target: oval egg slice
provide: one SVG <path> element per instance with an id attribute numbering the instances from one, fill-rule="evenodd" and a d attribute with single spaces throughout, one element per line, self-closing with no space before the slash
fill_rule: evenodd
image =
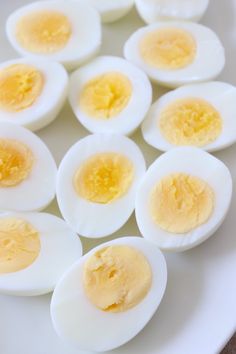
<path id="1" fill-rule="evenodd" d="M 104 23 L 108 23 L 116 21 L 125 16 L 132 8 L 134 4 L 134 0 L 112 0 L 114 1 L 106 0 L 89 0 L 89 3 L 97 9 L 101 16 L 102 22 Z"/>

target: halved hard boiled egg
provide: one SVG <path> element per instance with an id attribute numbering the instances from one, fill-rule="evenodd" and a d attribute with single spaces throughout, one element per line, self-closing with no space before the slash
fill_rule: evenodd
<path id="1" fill-rule="evenodd" d="M 159 21 L 168 20 L 178 20 L 195 21 L 199 21 L 207 10 L 209 4 L 209 0 L 135 0 L 136 7 L 139 14 L 144 21 L 149 24 Z"/>
<path id="2" fill-rule="evenodd" d="M 0 121 L 10 122 L 24 126 L 33 131 L 43 128 L 54 120 L 60 111 L 65 102 L 67 96 L 68 82 L 68 77 L 67 73 L 62 65 L 58 63 L 29 58 L 23 58 L 8 61 L 0 64 Z"/>
<path id="3" fill-rule="evenodd" d="M 74 1 L 53 0 L 49 1 L 37 1 L 20 8 L 11 14 L 7 21 L 6 29 L 8 38 L 12 46 L 19 54 L 41 59 L 46 59 L 60 62 L 68 69 L 72 69 L 83 63 L 96 54 L 100 47 L 101 43 L 101 30 L 100 17 L 98 13 L 94 8 L 83 1 Z"/>
<path id="4" fill-rule="evenodd" d="M 224 49 L 218 37 L 211 29 L 199 24 L 188 22 L 174 22 L 167 21 L 165 22 L 160 22 L 141 28 L 131 35 L 124 47 L 124 52 L 125 58 L 137 65 L 147 73 L 151 80 L 167 87 L 177 87 L 185 84 L 208 81 L 219 75 L 225 64 L 225 58 Z"/>
<path id="5" fill-rule="evenodd" d="M 102 352 L 116 348 L 127 342 L 140 332 L 149 321 L 157 309 L 164 294 L 167 280 L 167 271 L 164 257 L 160 251 L 150 243 L 141 238 L 135 237 L 123 237 L 103 244 L 90 251 L 71 267 L 63 276 L 59 282 L 53 294 L 51 305 L 52 322 L 57 333 L 62 339 L 71 344 L 78 350 L 84 350 L 94 352 Z"/>
<path id="6" fill-rule="evenodd" d="M 152 87 L 146 75 L 141 70 L 122 58 L 109 56 L 105 56 L 97 58 L 85 66 L 79 69 L 72 74 L 69 87 L 69 98 L 71 106 L 77 118 L 83 126 L 93 133 L 131 134 L 141 123 L 150 107 L 152 99 Z"/>
<path id="7" fill-rule="evenodd" d="M 111 0 L 113 1 L 107 0 L 88 0 L 89 3 L 97 9 L 101 16 L 102 22 L 107 23 L 113 22 L 118 20 L 126 15 L 132 8 L 134 4 L 134 0 Z"/>
<path id="8" fill-rule="evenodd" d="M 199 244 L 207 239 L 217 230 L 224 220 L 230 206 L 232 194 L 232 179 L 229 170 L 221 161 L 204 151 L 193 147 L 183 147 L 173 149 L 164 154 L 153 163 L 148 170 L 142 182 L 137 194 L 135 210 L 138 226 L 143 236 L 148 240 L 156 244 L 159 248 L 169 251 L 181 251 L 189 249 Z"/>
<path id="9" fill-rule="evenodd" d="M 54 160 L 49 150 L 40 138 L 28 130 L 12 123 L 0 122 L 0 210 L 29 211 L 36 211 L 45 208 L 53 199 L 55 195 L 55 191 L 57 168 Z"/>
<path id="10" fill-rule="evenodd" d="M 5 213 L 0 215 L 0 292 L 6 294 L 24 296 L 42 295 L 53 290 L 57 282 L 61 276 L 82 254 L 82 246 L 79 238 L 66 224 L 63 220 L 55 216 L 44 213 Z"/>
<path id="11" fill-rule="evenodd" d="M 142 133 L 146 142 L 159 150 L 166 151 L 177 146 L 182 146 L 186 145 L 200 147 L 208 151 L 216 151 L 227 147 L 236 142 L 235 108 L 236 96 L 236 88 L 229 84 L 221 82 L 209 82 L 205 83 L 185 86 L 179 88 L 164 95 L 153 104 L 142 125 Z"/>
<path id="12" fill-rule="evenodd" d="M 97 134 L 88 136 L 77 143 L 66 153 L 59 167 L 57 182 L 57 198 L 60 210 L 65 220 L 76 232 L 85 237 L 94 238 L 104 237 L 113 233 L 124 225 L 134 210 L 135 197 L 139 184 L 145 173 L 145 162 L 142 153 L 134 142 L 124 136 L 116 135 Z"/>

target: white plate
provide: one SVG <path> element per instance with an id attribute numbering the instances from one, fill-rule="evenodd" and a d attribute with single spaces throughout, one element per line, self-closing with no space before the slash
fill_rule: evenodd
<path id="1" fill-rule="evenodd" d="M 222 227 L 212 238 L 193 250 L 182 254 L 167 255 L 169 275 L 167 290 L 163 301 L 159 309 L 147 327 L 134 339 L 126 345 L 111 353 L 115 354 L 215 354 L 219 352 L 236 329 L 236 198 L 234 194 L 232 208 Z M 51 324 L 49 313 L 50 296 L 31 298 L 17 298 L 6 296 L 0 296 L 0 354 L 82 354 L 67 347 L 56 337 Z M 211 5 L 203 21 L 217 32 L 226 47 L 227 65 L 221 78 L 236 85 L 236 0 L 212 0 Z M 58 163 L 69 147 L 80 138 L 87 134 L 75 118 L 67 104 L 56 121 L 38 134 L 48 144 Z M 105 27 L 102 54 L 122 55 L 122 44 L 128 36 L 142 24 L 134 10 L 129 16 L 119 22 Z M 16 55 L 7 42 L 4 31 L 4 23 L 9 13 L 18 7 L 29 2 L 24 0 L 2 0 L 0 7 L 0 61 L 16 57 Z M 236 145 L 215 155 L 225 162 L 230 169 L 235 181 L 236 175 Z M 149 164 L 159 155 L 156 151 L 145 144 L 141 138 L 139 130 L 133 138 L 142 148 Z M 117 232 L 115 236 L 140 234 L 133 216 L 126 226 Z M 85 251 L 105 240 L 98 241 L 94 240 L 89 241 L 84 239 L 83 242 Z M 58 213 L 55 202 L 48 210 Z M 235 104 L 235 120 L 236 118 L 236 102 Z"/>

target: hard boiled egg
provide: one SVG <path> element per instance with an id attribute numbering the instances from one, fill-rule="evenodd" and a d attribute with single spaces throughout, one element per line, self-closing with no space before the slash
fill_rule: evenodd
<path id="1" fill-rule="evenodd" d="M 107 0 L 88 0 L 88 2 L 98 10 L 101 16 L 102 22 L 106 23 L 113 22 L 123 17 L 130 11 L 134 4 L 134 0 L 111 0 L 113 1 Z"/>
<path id="2" fill-rule="evenodd" d="M 113 233 L 121 227 L 128 220 L 134 209 L 135 197 L 138 186 L 145 173 L 145 162 L 142 153 L 134 142 L 124 136 L 116 135 L 108 135 L 98 134 L 88 136 L 75 144 L 65 155 L 59 167 L 57 182 L 57 199 L 62 215 L 67 222 L 76 232 L 85 237 L 94 238 L 104 237 Z"/>
<path id="3" fill-rule="evenodd" d="M 82 68 L 79 69 L 73 73 L 70 80 L 69 93 L 69 98 L 71 106 L 77 118 L 86 129 L 93 133 L 131 134 L 140 124 L 150 107 L 152 99 L 152 87 L 147 77 L 141 70 L 122 58 L 107 56 L 97 58 Z"/>
<path id="4" fill-rule="evenodd" d="M 236 142 L 235 108 L 236 96 L 236 88 L 229 84 L 221 82 L 209 82 L 206 83 L 184 86 L 164 95 L 153 104 L 147 116 L 142 125 L 142 130 L 143 136 L 147 143 L 160 150 L 165 151 L 177 146 L 190 145 L 200 147 L 208 151 L 215 151 L 227 147 Z"/>
<path id="5" fill-rule="evenodd" d="M 125 58 L 137 65 L 147 73 L 151 80 L 167 87 L 177 87 L 185 84 L 208 81 L 216 77 L 222 70 L 225 64 L 225 58 L 224 49 L 218 37 L 211 29 L 199 24 L 188 22 L 160 22 L 141 28 L 131 35 L 124 47 L 124 52 Z"/>
<path id="6" fill-rule="evenodd" d="M 60 111 L 66 100 L 68 84 L 68 77 L 67 73 L 62 65 L 58 63 L 29 58 L 11 60 L 0 64 L 0 121 L 6 121 L 25 126 L 34 131 L 43 128 L 54 120 Z"/>
<path id="7" fill-rule="evenodd" d="M 135 0 L 137 10 L 142 19 L 148 24 L 156 22 L 162 20 L 180 20 L 195 21 L 199 21 L 206 11 L 209 4 L 209 0 Z"/>
<path id="8" fill-rule="evenodd" d="M 82 248 L 80 240 L 76 234 L 69 228 L 63 220 L 55 216 L 44 213 L 9 213 L 0 215 L 0 292 L 6 294 L 28 296 L 39 295 L 47 293 L 53 290 L 57 282 L 66 269 L 73 264 L 82 254 Z"/>
<path id="9" fill-rule="evenodd" d="M 163 250 L 172 251 L 181 251 L 189 249 L 201 243 L 211 236 L 219 227 L 225 218 L 230 205 L 232 194 L 232 179 L 229 170 L 221 161 L 204 151 L 193 147 L 182 147 L 171 150 L 164 154 L 153 163 L 148 170 L 142 182 L 137 195 L 136 202 L 136 219 L 140 230 L 143 236 L 148 240 L 154 243 Z"/>
<path id="10" fill-rule="evenodd" d="M 41 139 L 31 132 L 24 128 L 15 124 L 11 123 L 0 122 L 0 210 L 29 211 L 36 211 L 45 208 L 53 199 L 55 195 L 55 191 L 57 168 L 54 160 L 50 152 Z"/>
<path id="11" fill-rule="evenodd" d="M 53 294 L 51 305 L 52 322 L 57 333 L 62 339 L 71 344 L 78 350 L 84 350 L 94 352 L 102 352 L 113 349 L 122 345 L 138 334 L 149 321 L 159 306 L 165 290 L 167 278 L 167 272 L 165 260 L 160 251 L 150 243 L 138 237 L 123 237 L 100 245 L 85 255 L 66 272 L 59 282 Z"/>
<path id="12" fill-rule="evenodd" d="M 6 28 L 8 38 L 11 44 L 16 51 L 23 56 L 27 55 L 34 58 L 51 60 L 60 62 L 68 69 L 72 69 L 83 63 L 96 54 L 100 47 L 101 43 L 101 30 L 100 17 L 98 13 L 94 8 L 83 1 L 73 1 L 54 0 L 50 1 L 39 1 L 26 5 L 12 13 L 8 18 Z"/>

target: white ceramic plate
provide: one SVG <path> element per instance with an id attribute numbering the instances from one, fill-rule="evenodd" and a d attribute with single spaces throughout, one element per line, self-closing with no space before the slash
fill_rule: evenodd
<path id="1" fill-rule="evenodd" d="M 167 290 L 163 301 L 156 314 L 146 328 L 134 339 L 126 345 L 112 352 L 114 354 L 215 354 L 219 352 L 236 329 L 236 195 L 234 194 L 232 208 L 222 227 L 213 237 L 193 250 L 182 254 L 167 255 L 169 276 Z M 52 328 L 49 313 L 50 295 L 33 298 L 17 298 L 6 296 L 0 296 L 0 354 L 85 354 L 66 347 L 57 337 Z M 211 0 L 211 5 L 203 21 L 217 32 L 226 47 L 227 65 L 220 79 L 225 80 L 236 85 L 236 0 Z M 69 147 L 79 139 L 88 133 L 81 127 L 67 104 L 56 121 L 45 129 L 39 132 L 40 137 L 48 144 L 58 163 Z M 125 18 L 119 22 L 105 27 L 102 54 L 122 55 L 122 47 L 126 37 L 143 24 L 134 11 Z M 0 1 L 0 61 L 16 57 L 16 55 L 7 42 L 4 29 L 4 23 L 9 13 L 18 7 L 30 2 L 23 0 Z M 235 181 L 236 175 L 236 145 L 215 155 L 225 162 L 230 169 Z M 158 155 L 156 151 L 145 144 L 141 138 L 140 130 L 132 137 L 143 149 L 148 163 L 152 162 Z M 140 235 L 133 216 L 129 222 L 114 236 L 131 235 Z M 85 251 L 106 240 L 84 240 L 83 243 Z M 57 207 L 55 203 L 47 209 L 54 213 L 58 213 Z M 155 94 L 163 93 L 159 88 Z M 236 103 L 235 105 L 235 120 L 236 118 Z"/>

